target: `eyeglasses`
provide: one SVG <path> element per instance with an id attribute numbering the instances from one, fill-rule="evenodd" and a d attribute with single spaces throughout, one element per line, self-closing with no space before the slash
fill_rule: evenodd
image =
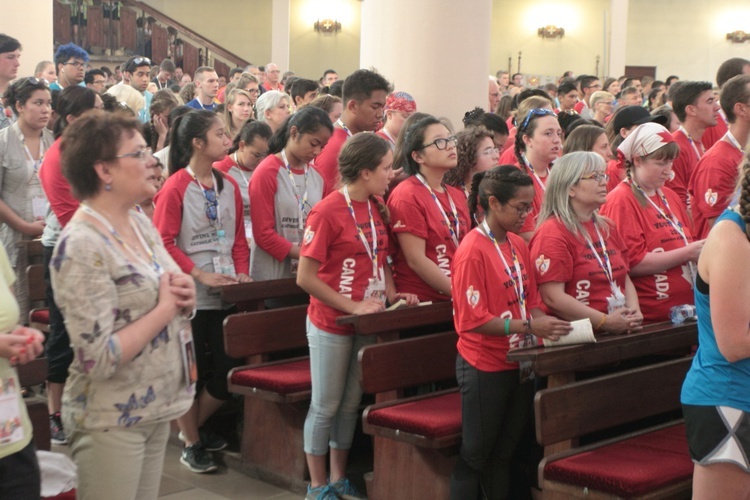
<path id="1" fill-rule="evenodd" d="M 268 156 L 270 152 L 266 151 L 264 152 L 251 152 L 252 155 L 257 159 L 262 159 Z"/>
<path id="2" fill-rule="evenodd" d="M 607 182 L 609 179 L 609 175 L 605 173 L 595 172 L 595 173 L 584 176 L 581 177 L 580 180 L 594 180 L 598 183 L 601 183 L 603 181 Z"/>
<path id="3" fill-rule="evenodd" d="M 602 88 L 602 86 L 599 82 L 599 84 L 596 84 L 590 85 L 587 87 L 585 88 Z"/>
<path id="4" fill-rule="evenodd" d="M 536 116 L 556 116 L 553 110 L 545 108 L 535 108 L 530 110 L 523 122 L 520 130 L 526 130 L 531 119 Z"/>
<path id="5" fill-rule="evenodd" d="M 455 147 L 457 143 L 457 140 L 455 136 L 451 136 L 448 138 L 437 138 L 432 142 L 421 146 L 416 150 L 421 150 L 433 145 L 439 150 L 444 150 L 448 148 L 449 144 Z"/>
<path id="6" fill-rule="evenodd" d="M 135 158 L 144 162 L 154 155 L 152 155 L 152 150 L 149 146 L 145 148 L 138 151 L 115 156 L 117 159 L 129 157 Z"/>
<path id="7" fill-rule="evenodd" d="M 515 209 L 519 217 L 527 214 L 531 212 L 533 209 L 533 204 L 529 204 L 524 206 L 519 207 L 514 205 L 510 203 L 505 204 Z"/>
<path id="8" fill-rule="evenodd" d="M 259 94 L 259 92 L 260 92 L 258 88 L 253 88 L 255 89 L 250 89 L 246 90 L 247 93 L 252 94 Z"/>
<path id="9" fill-rule="evenodd" d="M 480 155 L 491 156 L 495 156 L 499 155 L 499 149 L 497 148 L 487 148 L 479 153 Z"/>
<path id="10" fill-rule="evenodd" d="M 71 61 L 63 63 L 65 65 L 70 65 L 78 69 L 81 69 L 85 67 L 85 63 L 83 62 L 75 61 L 69 62 Z"/>

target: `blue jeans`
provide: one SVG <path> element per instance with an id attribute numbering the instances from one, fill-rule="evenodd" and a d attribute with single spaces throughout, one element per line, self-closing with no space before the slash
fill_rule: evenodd
<path id="1" fill-rule="evenodd" d="M 304 426 L 304 453 L 318 456 L 327 454 L 329 447 L 344 450 L 350 449 L 356 425 L 358 407 L 361 400 L 362 392 L 359 380 L 360 372 L 357 356 L 360 349 L 375 342 L 375 336 L 342 335 L 329 333 L 314 326 L 307 318 L 307 333 L 310 355 L 312 390 L 311 404 Z"/>

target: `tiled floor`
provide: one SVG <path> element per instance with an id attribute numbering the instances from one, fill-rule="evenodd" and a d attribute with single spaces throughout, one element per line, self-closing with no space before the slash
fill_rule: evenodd
<path id="1" fill-rule="evenodd" d="M 232 500 L 236 499 L 251 500 L 264 500 L 268 499 L 281 500 L 299 500 L 302 496 L 249 477 L 241 473 L 223 466 L 218 473 L 210 474 L 197 474 L 190 471 L 179 462 L 180 450 L 178 446 L 170 442 L 167 448 L 160 490 L 159 498 L 167 500 Z M 70 449 L 66 446 L 52 445 L 52 451 L 68 454 Z"/>

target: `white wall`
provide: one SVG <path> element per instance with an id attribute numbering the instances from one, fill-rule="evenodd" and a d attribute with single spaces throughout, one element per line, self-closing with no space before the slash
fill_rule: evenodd
<path id="1" fill-rule="evenodd" d="M 32 76 L 37 63 L 43 60 L 52 60 L 54 52 L 53 39 L 53 13 L 52 2 L 47 0 L 28 0 L 22 1 L 3 0 L 0 6 L 0 32 L 18 39 L 22 45 L 21 66 L 18 73 L 18 77 Z"/>

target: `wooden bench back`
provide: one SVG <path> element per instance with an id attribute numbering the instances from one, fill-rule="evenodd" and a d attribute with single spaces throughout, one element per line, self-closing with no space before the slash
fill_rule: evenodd
<path id="1" fill-rule="evenodd" d="M 392 331 L 402 331 L 407 329 L 438 325 L 448 323 L 452 325 L 453 321 L 452 301 L 446 301 L 428 305 L 363 315 L 342 316 L 336 319 L 338 324 L 351 324 L 360 335 L 369 335 Z"/>
<path id="2" fill-rule="evenodd" d="M 361 368 L 361 382 L 364 392 L 375 394 L 427 383 L 455 379 L 456 348 L 457 334 L 453 331 L 367 346 L 360 350 L 358 357 Z"/>
<path id="3" fill-rule="evenodd" d="M 535 410 L 537 441 L 542 445 L 549 445 L 612 427 L 679 409 L 681 387 L 693 357 L 687 357 L 635 369 L 628 370 L 555 388 L 539 391 L 535 397 Z"/>
<path id="4" fill-rule="evenodd" d="M 292 278 L 284 279 L 251 282 L 232 285 L 223 287 L 221 293 L 222 300 L 227 303 L 235 303 L 239 311 L 262 310 L 265 300 L 292 297 L 306 297 L 308 294 L 296 284 L 296 279 Z"/>
<path id="5" fill-rule="evenodd" d="M 35 264 L 27 267 L 26 272 L 28 287 L 29 300 L 32 302 L 41 301 L 46 301 L 46 284 L 44 279 L 45 269 L 43 264 Z"/>
<path id="6" fill-rule="evenodd" d="M 307 305 L 296 306 L 262 311 L 239 313 L 228 316 L 224 321 L 224 340 L 226 353 L 231 357 L 240 358 L 307 346 L 306 327 Z"/>

